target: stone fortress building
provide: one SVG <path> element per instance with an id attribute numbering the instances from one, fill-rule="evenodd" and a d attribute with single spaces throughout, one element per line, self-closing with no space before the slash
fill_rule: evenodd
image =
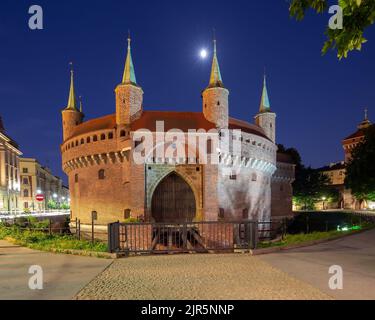
<path id="1" fill-rule="evenodd" d="M 63 140 L 61 147 L 63 171 L 68 175 L 71 201 L 71 219 L 80 218 L 82 225 L 90 224 L 92 210 L 97 212 L 96 224 L 104 226 L 109 223 L 134 218 L 152 222 L 229 221 L 248 219 L 268 221 L 274 216 L 290 216 L 292 212 L 292 183 L 294 179 L 294 166 L 287 156 L 277 152 L 276 137 L 276 114 L 271 111 L 265 78 L 259 112 L 255 117 L 255 124 L 229 117 L 229 90 L 224 86 L 218 61 L 215 42 L 211 74 L 208 87 L 202 92 L 202 112 L 178 112 L 148 111 L 143 109 L 143 90 L 137 82 L 131 54 L 130 38 L 122 81 L 115 89 L 116 113 L 85 121 L 82 106 L 78 106 L 75 95 L 74 74 L 72 70 L 68 106 L 62 110 Z M 140 133 L 150 133 L 155 146 L 150 152 L 144 149 L 145 138 L 139 138 Z M 197 143 L 187 137 L 191 131 L 196 132 L 194 137 L 203 142 L 205 152 L 197 151 Z M 181 145 L 178 134 L 183 136 L 187 142 Z M 136 155 L 145 157 L 143 162 L 136 161 Z M 185 150 L 184 157 L 178 151 Z"/>
<path id="2" fill-rule="evenodd" d="M 325 204 L 325 209 L 345 209 L 352 210 L 375 209 L 375 202 L 359 200 L 352 194 L 351 190 L 345 187 L 346 167 L 352 158 L 352 152 L 360 143 L 364 141 L 367 129 L 375 125 L 368 119 L 368 111 L 366 108 L 364 120 L 359 123 L 357 130 L 342 140 L 342 145 L 344 152 L 345 160 L 340 162 L 332 163 L 324 167 L 317 169 L 330 178 L 330 186 L 338 191 L 339 195 L 338 201 Z M 321 203 L 321 208 L 323 208 L 323 203 Z"/>

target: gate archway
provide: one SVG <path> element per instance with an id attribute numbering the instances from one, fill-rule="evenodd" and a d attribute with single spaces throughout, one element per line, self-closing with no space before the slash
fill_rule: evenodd
<path id="1" fill-rule="evenodd" d="M 171 173 L 161 181 L 155 190 L 152 199 L 152 216 L 156 222 L 178 223 L 187 222 L 192 222 L 196 214 L 196 200 L 193 191 L 187 182 L 182 177 L 175 173 Z"/>

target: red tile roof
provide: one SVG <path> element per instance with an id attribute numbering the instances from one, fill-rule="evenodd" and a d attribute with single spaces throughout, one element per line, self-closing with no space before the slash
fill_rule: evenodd
<path id="1" fill-rule="evenodd" d="M 133 122 L 131 126 L 131 130 L 147 129 L 153 132 L 156 132 L 156 121 L 164 121 L 164 132 L 173 129 L 179 129 L 186 133 L 190 129 L 194 129 L 196 130 L 203 129 L 207 131 L 211 129 L 215 129 L 215 125 L 207 120 L 204 116 L 202 112 L 184 112 L 162 111 L 144 111 L 141 117 Z M 106 116 L 86 121 L 76 127 L 73 133 L 72 137 L 96 131 L 116 128 L 116 114 L 112 114 Z M 239 129 L 245 132 L 257 135 L 267 139 L 263 129 L 256 125 L 240 120 L 232 118 L 229 118 L 229 129 Z"/>
<path id="2" fill-rule="evenodd" d="M 116 126 L 116 116 L 115 114 L 111 114 L 106 116 L 86 121 L 79 125 L 74 129 L 72 137 L 96 131 L 108 129 L 114 129 Z"/>
<path id="3" fill-rule="evenodd" d="M 144 111 L 141 117 L 137 120 L 132 123 L 131 128 L 133 132 L 140 129 L 147 129 L 153 132 L 157 131 L 156 130 L 156 121 L 164 121 L 164 131 L 168 131 L 172 129 L 179 129 L 186 133 L 190 129 L 203 129 L 207 131 L 215 128 L 215 125 L 207 120 L 202 113 L 196 112 L 182 112 L 160 111 Z"/>
<path id="4" fill-rule="evenodd" d="M 347 137 L 342 141 L 344 141 L 360 137 L 363 137 L 365 134 L 363 130 L 364 129 L 360 129 L 358 130 L 354 133 Z"/>

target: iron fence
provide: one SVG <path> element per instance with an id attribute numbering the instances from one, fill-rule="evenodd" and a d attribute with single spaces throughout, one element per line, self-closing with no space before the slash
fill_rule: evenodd
<path id="1" fill-rule="evenodd" d="M 235 250 L 247 250 L 256 248 L 258 241 L 270 240 L 280 231 L 280 227 L 275 228 L 275 224 L 271 221 L 267 222 L 243 221 L 239 222 L 202 222 L 180 223 L 112 223 L 108 225 L 108 246 L 110 252 L 141 253 L 186 253 L 191 252 L 204 253 L 220 251 L 232 252 Z"/>

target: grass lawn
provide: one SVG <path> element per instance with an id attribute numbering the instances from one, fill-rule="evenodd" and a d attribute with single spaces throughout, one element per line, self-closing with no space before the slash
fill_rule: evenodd
<path id="1" fill-rule="evenodd" d="M 100 242 L 91 243 L 91 241 L 77 239 L 73 236 L 69 235 L 50 234 L 38 231 L 26 230 L 22 230 L 18 227 L 14 226 L 10 227 L 5 227 L 0 224 L 0 240 L 7 240 L 13 243 L 33 249 L 47 251 L 54 251 L 56 252 L 66 250 L 80 250 L 90 252 L 107 252 L 107 244 Z"/>
<path id="2" fill-rule="evenodd" d="M 285 240 L 274 242 L 262 242 L 258 244 L 258 248 L 281 247 L 292 245 L 307 243 L 318 240 L 326 240 L 340 236 L 357 233 L 360 230 L 337 231 L 335 229 L 334 231 L 322 232 L 314 232 L 306 234 L 300 233 L 302 234 L 287 234 L 284 239 Z M 374 227 L 369 225 L 365 227 L 367 228 Z"/>

